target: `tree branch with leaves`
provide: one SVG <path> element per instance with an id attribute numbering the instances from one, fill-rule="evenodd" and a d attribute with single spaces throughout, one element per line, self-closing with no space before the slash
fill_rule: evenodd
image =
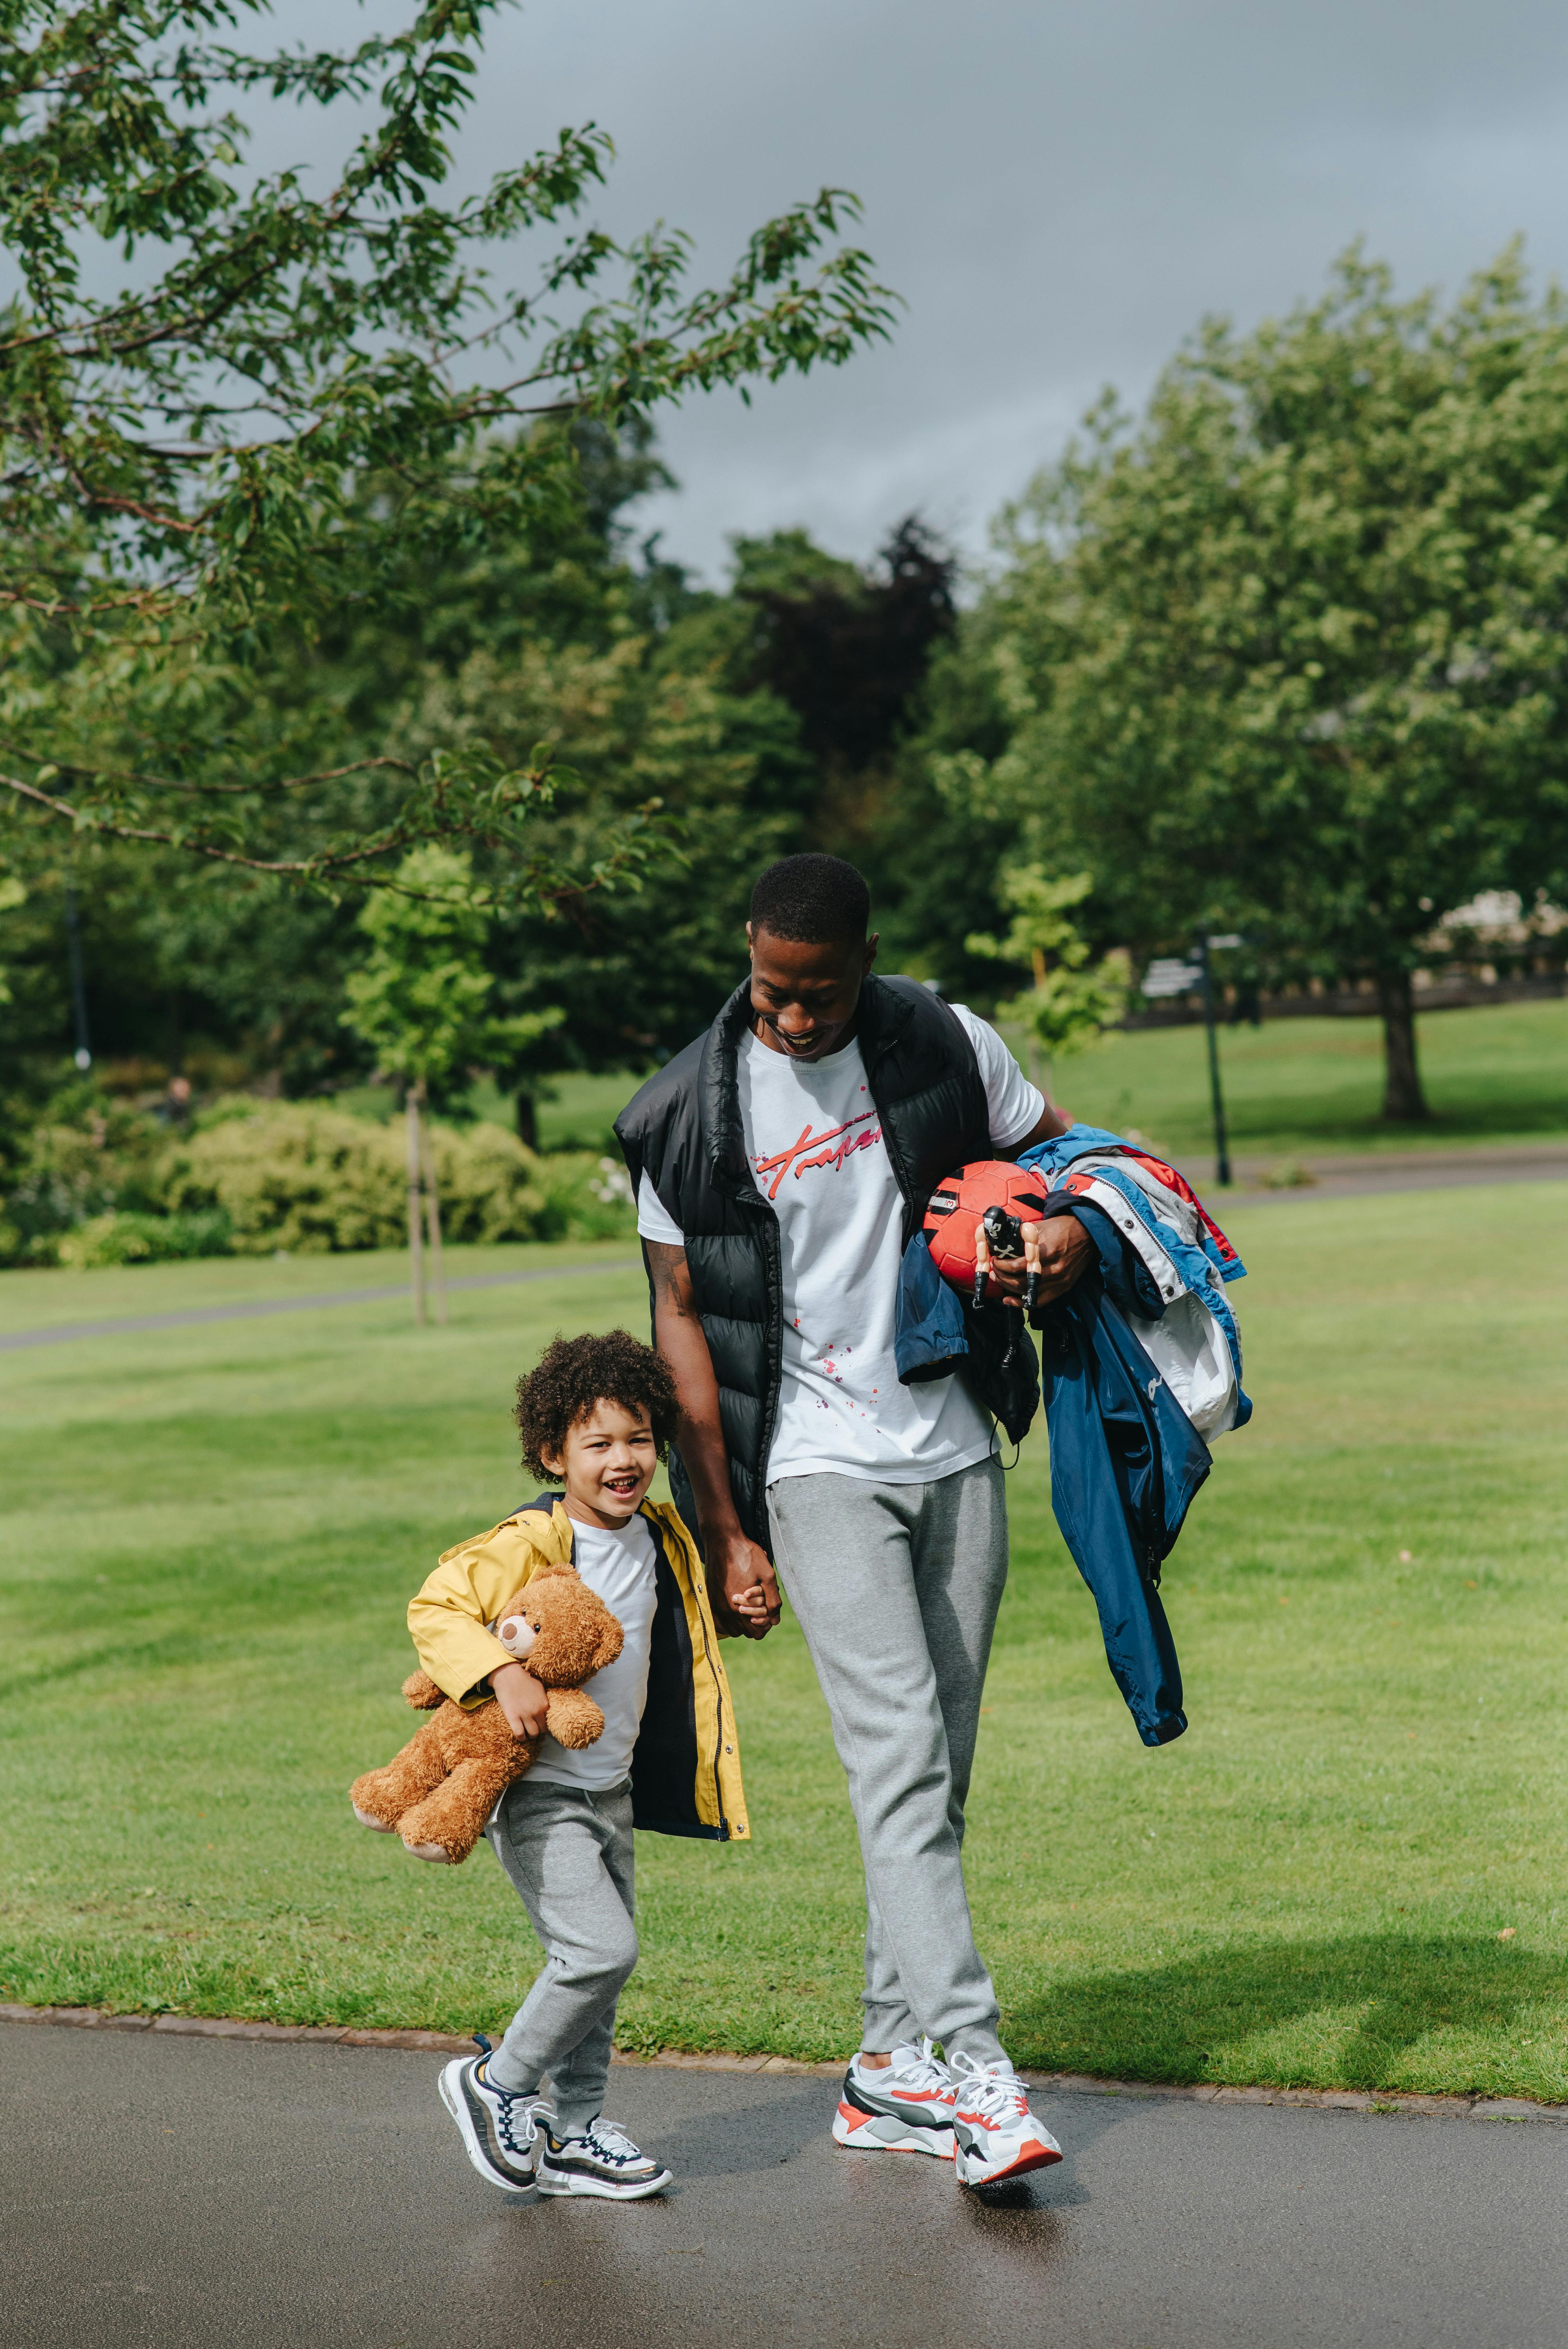
<path id="1" fill-rule="evenodd" d="M 1005 935 L 970 934 L 965 950 L 985 959 L 1030 969 L 1034 986 L 996 1006 L 996 1019 L 1021 1029 L 1051 1065 L 1056 1058 L 1083 1049 L 1123 1015 L 1129 990 L 1127 958 L 1120 951 L 1091 960 L 1091 949 L 1068 912 L 1093 895 L 1093 877 L 1087 873 L 1054 878 L 1038 864 L 1018 867 L 1004 864 L 996 882 L 997 896 L 1015 917 Z"/>
<path id="2" fill-rule="evenodd" d="M 494 0 L 431 0 L 404 30 L 342 51 L 254 51 L 232 45 L 263 0 L 2 0 L 0 24 L 0 237 L 16 278 L 0 317 L 0 782 L 16 815 L 337 888 L 384 884 L 419 841 L 486 843 L 491 892 L 518 900 L 602 885 L 648 855 L 658 811 L 626 827 L 584 874 L 553 874 L 529 849 L 530 824 L 551 793 L 549 745 L 516 771 L 456 743 L 407 774 L 381 761 L 369 796 L 332 775 L 290 773 L 284 747 L 238 721 L 250 672 L 350 605 L 384 607 L 451 550 L 516 540 L 561 507 L 575 457 L 562 419 L 620 425 L 690 394 L 838 365 L 890 328 L 893 305 L 863 251 L 840 240 L 856 200 L 829 189 L 759 228 L 727 279 L 694 288 L 689 240 L 662 228 L 622 244 L 583 220 L 614 151 L 598 126 L 573 128 L 465 199 L 441 203 Z M 267 104 L 368 107 L 372 118 L 319 193 L 297 170 L 251 170 L 238 103 L 258 95 Z M 496 282 L 498 255 L 552 239 L 522 290 Z M 114 293 L 97 295 L 108 248 L 130 273 Z"/>

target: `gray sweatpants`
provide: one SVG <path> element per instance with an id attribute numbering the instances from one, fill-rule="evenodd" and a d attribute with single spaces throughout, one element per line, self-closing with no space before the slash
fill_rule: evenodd
<path id="1" fill-rule="evenodd" d="M 618 1995 L 635 1966 L 638 1950 L 634 1917 L 634 1839 L 630 1781 L 601 1793 L 528 1777 L 513 1783 L 487 1831 L 500 1861 L 521 1899 L 548 1960 L 486 2067 L 501 2087 L 521 2094 L 536 2091 L 548 2073 L 560 2134 L 578 2134 L 603 2112 Z"/>
<path id="2" fill-rule="evenodd" d="M 768 1489 L 777 1567 L 812 1655 L 845 1769 L 867 1877 L 865 2048 L 877 2053 L 927 2033 L 948 2051 L 994 2062 L 1001 2054 L 994 1986 L 975 1945 L 960 1854 L 985 1667 L 1008 1565 L 1004 1475 L 994 1458 L 929 1484 L 886 1485 L 827 1473 L 781 1479 Z"/>

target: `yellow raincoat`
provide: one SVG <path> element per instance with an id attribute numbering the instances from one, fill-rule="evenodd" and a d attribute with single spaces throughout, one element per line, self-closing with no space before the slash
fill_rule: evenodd
<path id="1" fill-rule="evenodd" d="M 656 1554 L 657 1599 L 652 1635 L 648 1694 L 631 1771 L 634 1825 L 646 1830 L 726 1840 L 749 1839 L 734 1712 L 700 1560 L 682 1518 L 672 1505 L 644 1502 L 640 1513 L 649 1525 Z M 471 1710 L 489 1696 L 489 1675 L 510 1656 L 487 1628 L 542 1566 L 573 1561 L 573 1522 L 559 1498 L 545 1494 L 487 1532 L 447 1550 L 408 1609 L 408 1624 L 422 1666 L 451 1699 Z"/>

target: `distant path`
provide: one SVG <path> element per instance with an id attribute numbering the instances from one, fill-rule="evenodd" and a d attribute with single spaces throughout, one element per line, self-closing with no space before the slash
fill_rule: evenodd
<path id="1" fill-rule="evenodd" d="M 0 1352 L 97 1338 L 108 1337 L 402 1299 L 410 1295 L 407 1279 L 401 1283 L 135 1317 L 59 1324 L 29 1331 L 0 1335 Z M 627 1258 L 533 1268 L 448 1280 L 448 1291 L 462 1291 L 641 1269 L 641 1259 Z"/>
<path id="2" fill-rule="evenodd" d="M 1212 1179 L 1212 1160 L 1187 1159 L 1181 1170 L 1212 1205 L 1221 1198 L 1230 1205 L 1281 1200 L 1376 1195 L 1433 1188 L 1458 1188 L 1568 1178 L 1568 1142 L 1490 1146 L 1461 1150 L 1376 1154 L 1300 1159 L 1288 1154 L 1275 1161 L 1236 1161 L 1236 1181 L 1229 1191 L 1221 1191 Z M 1267 1180 L 1272 1166 L 1298 1165 L 1311 1181 L 1274 1186 Z"/>
<path id="3" fill-rule="evenodd" d="M 1182 1167 L 1189 1179 L 1215 1206 L 1388 1194 L 1433 1188 L 1457 1188 L 1568 1178 L 1568 1142 L 1450 1152 L 1414 1153 L 1295 1161 L 1311 1178 L 1308 1184 L 1267 1187 L 1264 1162 L 1237 1163 L 1237 1182 L 1226 1192 L 1212 1182 L 1209 1162 L 1188 1161 Z M 150 1315 L 68 1323 L 0 1336 L 0 1352 L 93 1339 L 397 1299 L 409 1294 L 407 1282 Z M 452 1292 L 642 1269 L 640 1258 L 624 1258 L 450 1279 L 446 1286 Z"/>
<path id="4" fill-rule="evenodd" d="M 472 2349 L 512 2349 L 521 2341 L 571 2349 L 1562 2349 L 1568 2290 L 1563 2123 L 1504 2124 L 1121 2095 L 1040 2092 L 1035 2100 L 1068 2158 L 989 2198 L 962 2192 L 948 2165 L 913 2157 L 841 2154 L 828 2136 L 837 2092 L 831 2079 L 617 2066 L 609 2111 L 676 2172 L 668 2196 L 620 2208 L 503 2197 L 474 2174 L 435 2089 L 444 2055 L 112 2033 L 77 2033 L 0 2023 L 5 2102 L 0 2176 L 7 2228 L 0 2349 L 397 2349 L 449 2342 Z"/>

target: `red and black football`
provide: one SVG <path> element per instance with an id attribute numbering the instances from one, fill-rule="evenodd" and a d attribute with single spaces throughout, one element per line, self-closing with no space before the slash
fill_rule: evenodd
<path id="1" fill-rule="evenodd" d="M 985 1161 L 971 1163 L 943 1181 L 932 1196 L 923 1223 L 933 1258 L 943 1277 L 965 1296 L 972 1298 L 975 1274 L 975 1233 L 987 1209 L 995 1206 L 1017 1221 L 1038 1221 L 1045 1206 L 1046 1185 L 1042 1177 L 1010 1162 Z M 988 1297 L 999 1295 L 994 1277 L 987 1286 Z"/>

